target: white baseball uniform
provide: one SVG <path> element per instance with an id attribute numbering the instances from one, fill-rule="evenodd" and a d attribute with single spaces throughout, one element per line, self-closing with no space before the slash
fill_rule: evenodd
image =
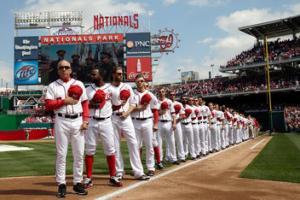
<path id="1" fill-rule="evenodd" d="M 204 140 L 201 140 L 202 145 L 204 148 L 204 152 L 202 153 L 207 154 L 211 149 L 211 136 L 209 128 L 209 120 L 211 117 L 211 112 L 208 106 L 204 105 L 202 105 L 200 111 L 200 115 L 202 115 L 202 119 L 200 119 L 200 123 L 202 124 L 203 129 L 200 130 L 203 131 L 204 136 Z M 201 132 L 200 135 L 201 137 Z"/>
<path id="2" fill-rule="evenodd" d="M 220 148 L 226 148 L 225 140 L 225 136 L 224 121 L 224 113 L 222 111 L 218 110 L 219 111 L 216 111 L 217 118 L 217 122 L 218 134 L 217 133 L 218 138 L 219 148 L 218 150 L 220 150 Z"/>
<path id="3" fill-rule="evenodd" d="M 196 156 L 200 156 L 201 150 L 201 146 L 200 141 L 201 143 L 200 137 L 200 133 L 199 129 L 198 118 L 200 111 L 199 107 L 194 105 L 192 106 L 194 111 L 191 116 L 192 120 L 193 134 L 194 147 Z"/>
<path id="4" fill-rule="evenodd" d="M 183 138 L 181 125 L 180 120 L 181 122 L 180 117 L 181 119 L 180 115 L 184 115 L 185 114 L 183 105 L 179 102 L 174 100 L 173 105 L 174 106 L 178 104 L 179 104 L 181 108 L 179 112 L 176 115 L 176 128 L 174 132 L 175 140 L 177 151 L 177 156 L 179 160 L 185 160 L 185 155 L 183 143 Z"/>
<path id="5" fill-rule="evenodd" d="M 161 161 L 163 161 L 163 147 L 162 149 L 163 140 L 165 140 L 166 146 L 166 152 L 167 152 L 166 156 L 166 160 L 173 162 L 177 161 L 174 132 L 172 128 L 172 125 L 173 115 L 175 115 L 175 112 L 173 104 L 171 100 L 167 98 L 166 98 L 162 100 L 159 100 L 159 104 L 160 112 L 162 112 L 161 105 L 163 102 L 167 102 L 168 106 L 168 109 L 164 111 L 166 112 L 164 114 L 160 114 L 159 118 L 158 129 L 157 139 L 159 144 L 160 150 Z"/>
<path id="6" fill-rule="evenodd" d="M 113 128 L 111 120 L 112 110 L 111 99 L 110 84 L 106 84 L 98 88 L 94 83 L 86 89 L 88 98 L 90 101 L 93 99 L 94 95 L 98 89 L 103 90 L 106 94 L 106 102 L 101 109 L 90 108 L 90 116 L 91 118 L 87 134 L 85 136 L 85 144 L 86 142 L 85 150 L 87 155 L 94 155 L 96 152 L 96 145 L 100 139 L 102 143 L 105 155 L 112 155 L 115 153 Z"/>
<path id="7" fill-rule="evenodd" d="M 67 96 L 68 90 L 71 85 L 77 85 L 82 88 L 83 92 L 77 104 L 73 105 L 64 105 L 54 110 L 55 115 L 54 126 L 55 135 L 56 151 L 56 182 L 59 184 L 65 184 L 66 182 L 65 175 L 66 177 L 66 159 L 68 147 L 69 142 L 71 142 L 73 155 L 73 183 L 75 184 L 81 182 L 83 178 L 83 168 L 84 146 L 84 132 L 80 130 L 83 121 L 81 116 L 83 111 L 81 103 L 82 102 L 87 100 L 86 90 L 82 82 L 77 80 L 71 79 L 67 82 L 65 82 L 59 79 L 50 84 L 47 90 L 45 98 L 47 100 L 52 100 L 63 99 Z"/>
<path id="8" fill-rule="evenodd" d="M 139 147 L 137 141 L 135 132 L 131 117 L 131 115 L 124 119 L 120 117 L 120 113 L 128 111 L 130 105 L 134 105 L 133 97 L 134 95 L 132 88 L 127 84 L 121 83 L 117 86 L 111 85 L 110 89 L 112 93 L 112 97 L 113 111 L 112 119 L 114 131 L 116 154 L 116 163 L 117 175 L 124 176 L 124 165 L 123 158 L 121 152 L 120 146 L 121 136 L 121 132 L 126 137 L 128 148 L 130 159 L 131 166 L 135 177 L 137 178 L 143 175 L 144 173 L 143 167 L 141 161 L 139 151 Z M 120 98 L 120 91 L 125 89 L 130 91 L 130 97 L 125 103 Z"/>
<path id="9" fill-rule="evenodd" d="M 158 111 L 158 101 L 154 94 L 147 90 L 143 92 L 139 92 L 138 90 L 134 90 L 134 103 L 138 105 L 141 104 L 141 100 L 143 96 L 143 95 L 148 94 L 151 96 L 151 100 L 149 104 L 147 106 L 145 110 L 132 112 L 131 115 L 137 138 L 137 140 L 140 147 L 142 143 L 145 145 L 146 149 L 146 165 L 148 170 L 150 170 L 154 171 L 155 169 L 154 153 L 153 144 L 153 116 L 152 109 L 157 109 Z"/>
<path id="10" fill-rule="evenodd" d="M 185 153 L 185 154 L 187 157 L 189 153 L 192 158 L 196 158 L 196 155 L 194 145 L 193 130 L 192 123 L 191 114 L 181 121 L 181 125 L 183 134 L 183 141 Z M 193 114 L 193 111 L 194 113 L 192 106 L 191 106 L 187 104 L 185 106 L 185 110 L 187 109 L 191 109 Z"/>
<path id="11" fill-rule="evenodd" d="M 212 110 L 211 113 L 211 123 L 210 127 L 211 141 L 211 150 L 219 150 L 218 135 L 217 137 L 218 132 L 217 123 L 217 119 L 216 110 Z"/>

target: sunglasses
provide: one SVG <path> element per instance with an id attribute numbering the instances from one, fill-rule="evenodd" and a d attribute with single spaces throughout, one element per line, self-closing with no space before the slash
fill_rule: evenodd
<path id="1" fill-rule="evenodd" d="M 72 68 L 69 66 L 59 66 L 58 70 L 59 69 L 60 70 L 64 70 L 62 69 L 67 70 Z"/>
<path id="2" fill-rule="evenodd" d="M 136 83 L 143 83 L 145 81 L 143 80 L 137 80 Z"/>
<path id="3" fill-rule="evenodd" d="M 119 72 L 121 73 L 116 73 L 116 75 L 123 75 L 123 73 Z"/>

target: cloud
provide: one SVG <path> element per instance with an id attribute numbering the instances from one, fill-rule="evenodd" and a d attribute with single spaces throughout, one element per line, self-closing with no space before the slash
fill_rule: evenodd
<path id="1" fill-rule="evenodd" d="M 189 5 L 194 6 L 204 7 L 205 6 L 217 6 L 224 5 L 230 2 L 230 0 L 189 0 L 188 3 Z"/>
<path id="2" fill-rule="evenodd" d="M 65 0 L 26 0 L 26 7 L 21 9 L 24 11 L 33 11 L 37 12 L 46 11 L 82 11 L 84 20 L 83 25 L 87 28 L 92 27 L 92 16 L 97 14 L 108 15 L 128 15 L 128 13 L 134 13 L 136 12 L 140 14 L 146 14 L 145 5 L 141 3 L 128 1 L 123 3 L 112 0 L 97 0 L 99 1 L 91 0 L 71 0 L 73 1 Z"/>
<path id="3" fill-rule="evenodd" d="M 284 10 L 276 11 L 264 8 L 260 9 L 255 8 L 251 9 L 240 10 L 233 12 L 228 15 L 218 17 L 216 21 L 216 26 L 227 33 L 224 37 L 217 39 L 210 43 L 210 53 L 201 61 L 206 65 L 213 62 L 216 66 L 225 65 L 227 61 L 233 58 L 240 53 L 245 50 L 252 48 L 256 40 L 255 38 L 242 32 L 238 30 L 239 27 L 256 24 L 264 22 L 278 19 L 290 16 L 297 14 L 300 8 L 300 4 L 297 4 L 286 7 Z"/>
<path id="4" fill-rule="evenodd" d="M 171 64 L 164 61 L 165 60 L 160 60 L 159 64 L 157 67 L 153 68 L 153 83 L 156 84 L 160 84 L 174 82 L 178 82 L 179 80 L 179 71 L 178 73 L 176 68 L 176 70 L 177 74 L 173 74 L 175 73 L 175 71 L 174 67 L 171 67 Z M 172 78 L 170 78 L 170 74 L 172 74 Z"/>
<path id="5" fill-rule="evenodd" d="M 8 83 L 8 87 L 12 87 L 13 85 L 13 69 L 12 65 L 4 61 L 1 61 L 0 59 L 0 72 L 1 70 L 0 77 L 0 88 L 2 87 L 6 87 L 6 83 Z M 3 79 L 3 83 L 2 81 Z"/>
<path id="6" fill-rule="evenodd" d="M 213 42 L 214 39 L 212 37 L 208 37 L 197 41 L 198 44 L 208 44 L 212 42 Z"/>
<path id="7" fill-rule="evenodd" d="M 176 3 L 178 1 L 176 0 L 163 0 L 163 4 L 166 5 L 172 5 Z"/>

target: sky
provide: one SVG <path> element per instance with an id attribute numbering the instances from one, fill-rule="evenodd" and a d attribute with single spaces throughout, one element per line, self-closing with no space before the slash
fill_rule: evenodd
<path id="1" fill-rule="evenodd" d="M 177 33 L 180 40 L 179 47 L 172 53 L 162 55 L 153 75 L 154 83 L 167 83 L 179 81 L 180 79 L 179 69 L 182 71 L 198 71 L 201 79 L 208 78 L 208 72 L 212 70 L 212 75 L 223 75 L 218 71 L 219 65 L 225 65 L 226 62 L 242 51 L 249 49 L 255 44 L 255 38 L 239 31 L 238 28 L 242 26 L 250 25 L 300 14 L 300 4 L 299 0 L 253 0 L 249 1 L 241 0 L 146 0 L 139 1 L 131 0 L 22 0 L 6 0 L 1 2 L 0 15 L 0 22 L 1 26 L 0 31 L 0 87 L 5 87 L 6 83 L 9 87 L 13 87 L 13 77 L 14 53 L 13 49 L 15 32 L 14 27 L 14 12 L 21 11 L 82 11 L 84 18 L 84 24 L 86 28 L 92 26 L 93 20 L 93 15 L 101 14 L 104 15 L 122 15 L 134 12 L 140 13 L 140 18 L 144 19 L 144 26 L 149 28 L 152 34 L 158 33 L 159 29 L 172 29 Z M 39 35 L 34 32 L 18 32 L 19 36 L 26 35 Z"/>

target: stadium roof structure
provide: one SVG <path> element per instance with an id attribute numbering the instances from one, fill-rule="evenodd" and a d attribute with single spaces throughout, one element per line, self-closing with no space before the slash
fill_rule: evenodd
<path id="1" fill-rule="evenodd" d="M 298 16 L 294 16 L 286 18 L 271 21 L 247 26 L 240 27 L 239 30 L 254 37 L 258 39 L 264 39 L 264 37 L 270 38 L 288 35 L 293 35 L 300 32 L 300 15 L 296 15 Z"/>

